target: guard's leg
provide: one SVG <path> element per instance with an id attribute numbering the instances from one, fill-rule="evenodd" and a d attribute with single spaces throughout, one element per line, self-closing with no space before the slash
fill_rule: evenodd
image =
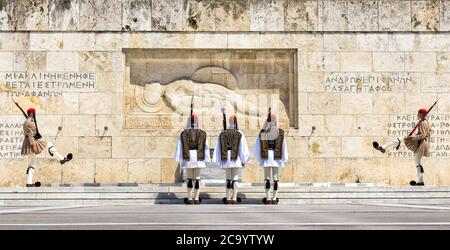
<path id="1" fill-rule="evenodd" d="M 53 145 L 52 143 L 48 142 L 47 141 L 47 146 L 49 154 L 52 156 L 56 156 L 59 160 L 61 164 L 63 164 L 71 160 L 72 158 L 72 154 L 68 154 L 67 157 L 63 157 Z"/>
<path id="2" fill-rule="evenodd" d="M 232 198 L 233 204 L 239 204 L 240 202 L 239 203 L 237 195 L 238 193 L 238 185 L 237 185 L 239 178 L 239 168 L 232 168 Z"/>
<path id="3" fill-rule="evenodd" d="M 265 192 L 266 196 L 263 200 L 264 205 L 265 204 L 267 204 L 271 203 L 270 198 L 270 190 L 271 186 L 270 184 L 271 168 L 269 167 L 264 167 L 264 177 L 265 181 L 264 185 L 265 187 Z"/>
<path id="4" fill-rule="evenodd" d="M 385 153 L 386 150 L 391 148 L 395 148 L 397 151 L 403 142 L 404 144 L 404 138 L 396 138 L 389 143 L 381 146 L 378 145 L 378 143 L 374 142 L 374 146 L 375 148 L 383 153 Z"/>
<path id="5" fill-rule="evenodd" d="M 225 168 L 226 178 L 226 195 L 224 199 L 223 200 L 224 204 L 229 204 L 230 199 L 231 201 L 232 191 L 231 192 L 232 188 L 231 172 L 231 168 L 227 168 L 226 170 Z"/>
<path id="6" fill-rule="evenodd" d="M 199 168 L 194 168 L 194 176 L 195 180 L 194 189 L 194 204 L 199 204 L 201 203 L 199 195 L 200 195 L 200 173 L 201 169 Z"/>
<path id="7" fill-rule="evenodd" d="M 272 200 L 272 204 L 278 204 L 278 200 L 279 182 L 279 173 L 280 169 L 277 167 L 272 167 L 273 183 L 274 181 L 273 188 L 273 193 Z"/>
<path id="8" fill-rule="evenodd" d="M 424 170 L 422 164 L 422 155 L 420 154 L 415 154 L 415 160 L 417 172 L 418 178 L 418 183 L 417 181 L 416 185 L 424 185 Z"/>
<path id="9" fill-rule="evenodd" d="M 187 168 L 185 168 L 184 171 L 186 171 L 187 185 L 187 198 L 185 201 L 186 204 L 193 204 L 193 199 L 192 195 L 193 185 L 193 169 Z"/>
<path id="10" fill-rule="evenodd" d="M 28 156 L 27 154 L 28 165 L 27 172 L 26 170 L 27 177 L 26 186 L 29 187 L 33 186 L 33 177 L 34 171 L 37 165 L 37 159 L 35 154 L 29 154 Z"/>

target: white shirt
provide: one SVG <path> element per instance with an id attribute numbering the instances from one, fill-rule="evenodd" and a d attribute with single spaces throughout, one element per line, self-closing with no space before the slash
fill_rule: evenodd
<path id="1" fill-rule="evenodd" d="M 227 155 L 227 160 L 222 160 L 221 157 L 221 149 L 220 136 L 217 137 L 216 143 L 215 147 L 212 161 L 216 163 L 218 163 L 220 168 L 242 168 L 242 164 L 246 164 L 246 163 L 250 162 L 250 154 L 246 140 L 245 136 L 242 132 L 238 130 L 238 132 L 242 135 L 240 141 L 238 151 L 238 156 L 236 160 L 232 160 L 231 157 L 231 150 L 228 150 Z"/>
<path id="2" fill-rule="evenodd" d="M 274 159 L 274 150 L 268 150 L 268 159 L 262 159 L 261 157 L 260 140 L 260 136 L 258 135 L 257 139 L 256 137 L 255 143 L 253 147 L 253 152 L 256 159 L 261 167 L 284 167 L 284 162 L 287 162 L 288 158 L 288 153 L 286 144 L 286 140 L 285 138 L 283 139 L 282 148 L 282 152 L 281 159 L 277 160 Z"/>
<path id="3" fill-rule="evenodd" d="M 176 161 L 180 162 L 182 168 L 206 168 L 206 166 L 205 161 L 209 162 L 210 160 L 210 154 L 209 149 L 208 142 L 206 139 L 205 146 L 205 157 L 204 161 L 198 161 L 197 158 L 197 150 L 191 150 L 189 151 L 190 159 L 188 160 L 184 160 L 183 157 L 183 149 L 182 144 L 181 137 L 179 137 L 176 147 L 176 150 L 174 158 Z"/>

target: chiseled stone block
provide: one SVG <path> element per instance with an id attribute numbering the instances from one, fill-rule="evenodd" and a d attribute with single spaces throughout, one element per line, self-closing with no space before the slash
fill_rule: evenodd
<path id="1" fill-rule="evenodd" d="M 84 30 L 105 31 L 112 30 L 116 31 L 121 30 L 122 11 L 121 0 L 98 0 L 94 1 L 86 0 L 80 0 L 80 30 Z"/>
<path id="2" fill-rule="evenodd" d="M 93 158 L 94 159 L 111 158 L 112 154 L 112 141 L 111 137 L 79 137 L 79 158 L 84 159 L 89 159 Z"/>
<path id="3" fill-rule="evenodd" d="M 440 73 L 441 72 L 450 72 L 450 52 L 438 52 L 437 55 L 437 66 L 436 71 Z"/>
<path id="4" fill-rule="evenodd" d="M 110 93 L 80 93 L 79 96 L 79 108 L 80 114 L 112 114 L 113 102 L 113 95 Z"/>
<path id="5" fill-rule="evenodd" d="M 250 31 L 284 31 L 284 26 L 285 0 L 251 0 L 250 5 L 251 20 L 250 27 Z"/>
<path id="6" fill-rule="evenodd" d="M 406 113 L 411 114 L 416 114 L 419 108 L 423 108 L 427 109 L 436 101 L 438 97 L 438 93 L 407 93 L 405 94 L 406 104 Z"/>
<path id="7" fill-rule="evenodd" d="M 372 94 L 370 93 L 342 93 L 341 96 L 341 112 L 344 114 L 371 114 L 373 111 L 373 105 Z"/>
<path id="8" fill-rule="evenodd" d="M 4 93 L 0 92 L 0 113 L 3 114 L 7 114 L 11 113 L 12 103 L 10 98 L 7 93 Z M 0 91 L 1 89 L 2 88 L 0 84 Z"/>
<path id="9" fill-rule="evenodd" d="M 48 14 L 49 0 L 33 0 L 23 1 L 18 1 L 9 1 L 6 6 L 9 7 L 9 14 L 11 19 L 9 21 L 9 26 L 10 30 L 48 30 Z"/>
<path id="10" fill-rule="evenodd" d="M 175 149 L 177 144 L 178 137 L 169 137 L 163 136 L 165 137 L 146 137 L 145 140 L 145 157 L 152 158 L 173 158 L 175 153 Z M 214 145 L 210 145 L 211 148 Z"/>
<path id="11" fill-rule="evenodd" d="M 324 115 L 311 115 L 301 114 L 298 119 L 299 121 L 299 127 L 297 133 L 302 136 L 320 136 L 324 134 Z"/>
<path id="12" fill-rule="evenodd" d="M 3 71 L 12 71 L 13 69 L 14 53 L 12 52 L 0 52 L 0 70 Z"/>
<path id="13" fill-rule="evenodd" d="M 48 97 L 46 100 L 46 112 L 49 114 L 78 114 L 79 112 L 79 102 L 78 93 L 64 93 L 64 95 L 62 96 Z"/>
<path id="14" fill-rule="evenodd" d="M 374 107 L 373 105 L 374 110 L 374 114 L 400 114 L 405 112 L 405 98 L 403 94 L 393 93 L 374 93 L 373 95 Z"/>
<path id="15" fill-rule="evenodd" d="M 392 51 L 414 51 L 421 50 L 421 40 L 420 38 L 423 34 L 401 33 L 392 33 L 394 34 L 389 34 L 389 50 Z"/>
<path id="16" fill-rule="evenodd" d="M 79 56 L 80 64 L 80 71 L 112 71 L 112 53 L 106 52 L 80 52 Z"/>
<path id="17" fill-rule="evenodd" d="M 395 158 L 391 159 L 390 178 L 390 182 L 389 184 L 393 186 L 407 186 L 411 180 L 416 180 L 417 182 L 417 174 L 414 162 L 414 158 L 410 157 L 406 158 L 397 157 L 399 158 Z"/>
<path id="18" fill-rule="evenodd" d="M 130 47 L 129 46 L 129 40 L 130 34 L 128 33 L 117 33 L 103 32 L 101 33 L 95 33 L 95 50 L 104 51 L 121 51 L 123 47 L 124 48 Z"/>
<path id="19" fill-rule="evenodd" d="M 63 173 L 63 177 L 62 184 L 68 183 L 66 184 L 75 183 L 95 183 L 95 159 L 75 159 L 71 161 L 64 164 L 62 168 Z"/>
<path id="20" fill-rule="evenodd" d="M 308 93 L 308 113 L 313 114 L 333 114 L 340 113 L 340 94 L 336 93 Z"/>
<path id="21" fill-rule="evenodd" d="M 284 31 L 314 31 L 318 30 L 318 1 L 311 1 L 307 0 L 303 1 L 293 0 L 286 0 L 285 18 L 284 25 Z"/>
<path id="22" fill-rule="evenodd" d="M 250 30 L 250 0 L 237 0 L 233 1 L 223 0 L 216 0 L 214 6 L 214 17 L 215 31 L 246 31 Z"/>
<path id="23" fill-rule="evenodd" d="M 289 161 L 285 163 L 284 167 L 281 168 L 281 171 L 279 171 L 279 176 L 281 184 L 282 183 L 293 183 L 293 168 L 295 167 L 295 163 L 288 160 Z M 260 180 L 259 182 L 261 182 Z"/>
<path id="24" fill-rule="evenodd" d="M 372 144 L 373 140 L 371 137 L 342 137 L 342 157 L 372 157 L 373 155 L 373 148 Z"/>
<path id="25" fill-rule="evenodd" d="M 0 161 L 0 187 L 21 187 L 25 186 L 26 182 L 26 176 L 25 174 L 27 167 L 26 159 L 6 159 L 2 158 Z"/>
<path id="26" fill-rule="evenodd" d="M 68 51 L 91 51 L 95 50 L 95 37 L 96 39 L 95 33 L 90 33 L 68 32 L 62 34 L 63 42 L 64 46 L 63 50 Z"/>
<path id="27" fill-rule="evenodd" d="M 127 135 L 125 131 L 123 131 L 123 124 L 124 120 L 123 116 L 117 115 L 96 115 L 95 118 L 96 132 L 96 136 L 116 136 Z M 105 127 L 107 127 L 106 131 Z"/>
<path id="28" fill-rule="evenodd" d="M 252 158 L 250 163 L 247 163 L 245 167 L 242 171 L 242 182 L 247 183 L 263 183 L 264 179 L 264 175 L 263 168 L 258 165 L 259 163 L 253 158 Z"/>
<path id="29" fill-rule="evenodd" d="M 438 31 L 439 27 L 439 0 L 433 0 L 431 1 L 411 1 L 412 7 L 411 5 L 412 14 L 411 18 L 412 22 L 412 31 Z"/>
<path id="30" fill-rule="evenodd" d="M 47 115 L 40 115 L 37 117 L 39 126 L 39 131 L 42 135 L 49 136 L 56 136 L 58 133 L 58 127 L 62 125 L 62 116 L 60 115 L 49 115 L 45 114 Z"/>
<path id="31" fill-rule="evenodd" d="M 30 50 L 30 33 L 26 32 L 16 32 L 12 33 L 4 32 L 0 37 L 0 51 L 25 51 Z"/>
<path id="32" fill-rule="evenodd" d="M 324 33 L 323 37 L 324 49 L 326 51 L 354 51 L 358 49 L 357 36 L 356 34 L 351 34 L 329 33 Z"/>
<path id="33" fill-rule="evenodd" d="M 80 15 L 80 0 L 63 0 L 65 1 L 57 0 L 50 0 L 49 5 L 49 29 L 57 31 L 66 31 L 77 30 L 79 29 Z"/>
<path id="34" fill-rule="evenodd" d="M 300 51 L 320 51 L 324 49 L 324 44 L 323 35 L 319 34 L 309 34 L 291 33 L 291 47 L 296 48 Z"/>
<path id="35" fill-rule="evenodd" d="M 67 136 L 95 136 L 95 116 L 93 115 L 64 115 L 63 118 L 63 122 L 62 135 Z"/>
<path id="36" fill-rule="evenodd" d="M 406 58 L 405 63 L 405 71 L 420 72 L 434 72 L 436 69 L 437 64 L 437 60 L 436 53 L 434 52 L 406 52 L 405 55 Z"/>
<path id="37" fill-rule="evenodd" d="M 182 31 L 214 31 L 214 1 L 192 0 L 184 0 L 183 9 L 183 16 Z"/>
<path id="38" fill-rule="evenodd" d="M 166 159 L 160 159 L 160 171 L 161 175 L 160 180 L 161 183 L 171 183 L 178 182 L 182 181 L 182 180 L 179 163 L 172 159 L 168 158 Z"/>
<path id="39" fill-rule="evenodd" d="M 319 182 L 345 183 L 354 183 L 358 181 L 358 176 L 356 175 L 354 159 L 344 158 L 326 158 L 323 166 L 317 169 L 318 177 L 320 177 Z"/>
<path id="40" fill-rule="evenodd" d="M 95 159 L 95 183 L 103 183 L 107 184 L 118 183 L 124 183 L 128 182 L 128 160 L 116 159 Z"/>
<path id="41" fill-rule="evenodd" d="M 405 56 L 404 52 L 374 52 L 373 55 L 373 63 L 374 71 L 384 72 L 395 71 L 400 71 L 400 72 L 404 71 L 405 67 Z"/>
<path id="42" fill-rule="evenodd" d="M 438 95 L 440 99 L 437 105 L 438 109 L 440 114 L 450 114 L 450 94 L 448 93 L 442 93 Z"/>
<path id="43" fill-rule="evenodd" d="M 39 159 L 38 164 L 38 166 L 34 172 L 33 181 L 40 181 L 42 184 L 61 183 L 61 178 L 62 170 L 63 166 L 60 164 L 58 160 L 54 159 L 49 160 L 47 159 Z"/>
<path id="44" fill-rule="evenodd" d="M 341 52 L 341 71 L 346 72 L 371 72 L 372 70 L 372 53 L 368 52 Z"/>
<path id="45" fill-rule="evenodd" d="M 259 42 L 260 48 L 287 48 L 291 47 L 291 38 L 290 34 L 286 33 L 264 33 L 260 34 L 260 40 Z"/>
<path id="46" fill-rule="evenodd" d="M 151 31 L 151 5 L 152 1 L 146 0 L 129 0 L 127 1 L 122 1 L 122 27 L 126 30 L 141 31 Z"/>
<path id="47" fill-rule="evenodd" d="M 378 31 L 378 1 L 374 0 L 370 1 L 366 0 L 358 0 L 354 1 L 348 1 L 348 31 Z"/>
<path id="48" fill-rule="evenodd" d="M 325 165 L 325 158 L 294 158 L 288 160 L 294 164 L 293 169 L 293 179 L 294 183 L 304 183 L 323 182 L 327 182 L 330 180 L 324 180 L 325 178 L 320 177 L 319 173 L 326 173 L 329 171 L 319 171 L 324 169 Z"/>
<path id="49" fill-rule="evenodd" d="M 172 33 L 151 33 L 150 39 L 149 41 L 151 45 L 151 47 L 160 48 L 192 48 L 194 45 L 194 41 L 195 37 L 194 33 L 188 33 L 174 32 Z"/>
<path id="50" fill-rule="evenodd" d="M 103 72 L 97 72 L 96 75 L 96 83 L 95 88 L 97 92 L 109 92 L 107 93 L 123 92 L 123 73 L 121 72 L 101 71 Z"/>
<path id="51" fill-rule="evenodd" d="M 259 48 L 259 40 L 260 36 L 258 32 L 257 34 L 251 33 L 228 33 L 228 48 Z"/>
<path id="52" fill-rule="evenodd" d="M 47 52 L 47 70 L 50 71 L 79 71 L 80 67 L 79 58 L 80 56 L 78 52 Z"/>
<path id="53" fill-rule="evenodd" d="M 36 51 L 59 51 L 63 49 L 64 49 L 64 45 L 63 40 L 62 33 L 54 32 L 56 33 L 44 32 L 31 32 L 29 35 L 29 50 Z"/>
<path id="54" fill-rule="evenodd" d="M 387 131 L 387 125 L 390 121 L 389 119 L 389 115 L 358 115 L 357 117 L 358 135 L 363 136 L 385 136 Z"/>
<path id="55" fill-rule="evenodd" d="M 325 31 L 348 31 L 348 1 L 342 1 L 338 0 L 336 1 L 320 1 L 321 5 L 319 9 L 320 22 L 321 24 L 319 29 Z"/>
<path id="56" fill-rule="evenodd" d="M 15 52 L 14 55 L 14 71 L 44 71 L 46 70 L 47 62 L 47 53 L 42 51 L 43 52 L 32 51 L 34 52 L 25 51 L 21 51 L 19 52 Z"/>
<path id="57" fill-rule="evenodd" d="M 325 115 L 325 121 L 324 125 L 325 131 L 324 136 L 351 136 L 356 134 L 357 132 L 356 121 L 356 116 L 354 115 Z"/>
<path id="58" fill-rule="evenodd" d="M 303 92 L 320 92 L 324 90 L 324 77 L 322 72 L 306 72 L 298 75 L 298 91 L 302 93 Z"/>
<path id="59" fill-rule="evenodd" d="M 152 0 L 152 4 L 151 9 L 152 7 L 151 26 L 153 31 L 178 31 L 182 30 L 182 24 L 183 18 L 182 14 L 183 8 L 183 0 Z"/>
<path id="60" fill-rule="evenodd" d="M 129 160 L 128 165 L 128 182 L 133 183 L 161 183 L 161 168 L 160 159 L 132 159 L 134 160 Z"/>
<path id="61" fill-rule="evenodd" d="M 380 0 L 379 3 L 379 27 L 380 31 L 411 31 L 411 1 L 398 1 Z"/>
<path id="62" fill-rule="evenodd" d="M 309 140 L 309 157 L 340 157 L 341 155 L 341 138 L 339 137 L 311 137 Z"/>
<path id="63" fill-rule="evenodd" d="M 286 137 L 286 141 L 288 149 L 289 158 L 302 157 L 308 157 L 308 138 L 306 137 L 294 136 L 296 137 Z"/>
<path id="64" fill-rule="evenodd" d="M 228 44 L 227 43 L 227 38 L 228 34 L 207 33 L 197 33 L 195 34 L 194 43 L 194 47 L 197 48 L 226 48 Z"/>
<path id="65" fill-rule="evenodd" d="M 441 31 L 450 31 L 450 1 L 444 0 L 440 0 L 440 10 L 439 29 Z"/>
<path id="66" fill-rule="evenodd" d="M 142 158 L 145 154 L 145 141 L 144 137 L 134 137 L 128 136 L 130 137 L 112 137 L 112 157 L 115 158 Z"/>
<path id="67" fill-rule="evenodd" d="M 338 52 L 309 52 L 308 55 L 308 70 L 311 71 L 339 71 L 340 67 L 340 53 Z"/>
<path id="68" fill-rule="evenodd" d="M 359 158 L 355 161 L 354 168 L 355 173 L 358 178 L 359 182 L 364 183 L 382 183 L 389 184 L 390 176 L 391 164 L 391 160 L 386 158 Z"/>
<path id="69" fill-rule="evenodd" d="M 357 33 L 356 36 L 357 50 L 364 51 L 389 51 L 389 41 L 390 43 L 392 36 L 391 38 L 390 34 L 384 33 L 369 33 L 365 32 L 363 33 Z"/>

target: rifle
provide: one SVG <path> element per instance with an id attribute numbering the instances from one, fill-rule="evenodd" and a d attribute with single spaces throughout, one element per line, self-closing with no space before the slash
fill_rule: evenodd
<path id="1" fill-rule="evenodd" d="M 223 130 L 225 131 L 227 129 L 226 122 L 226 118 L 225 109 L 223 103 L 221 103 L 221 109 L 223 116 Z"/>
<path id="2" fill-rule="evenodd" d="M 422 121 L 424 121 L 426 117 L 427 117 L 431 110 L 432 110 L 439 100 L 439 98 L 428 110 L 425 116 L 425 118 L 419 121 L 414 128 L 409 134 L 409 136 L 412 136 L 419 126 Z"/>
<path id="3" fill-rule="evenodd" d="M 36 139 L 41 139 L 42 137 L 43 136 L 39 133 L 38 126 L 36 121 L 36 117 L 34 114 L 33 119 L 34 117 L 34 121 L 36 128 L 36 135 L 33 137 Z M 15 104 L 21 111 L 23 115 L 24 115 L 26 119 L 28 119 L 28 115 L 25 112 L 20 106 L 18 103 L 14 101 L 14 99 L 11 100 L 15 103 Z"/>
<path id="4" fill-rule="evenodd" d="M 270 122 L 271 122 L 271 106 L 269 106 L 269 109 L 267 121 Z"/>
<path id="5" fill-rule="evenodd" d="M 190 121 L 192 130 L 194 128 L 194 124 L 193 113 L 194 101 L 193 103 L 194 96 L 191 97 L 190 112 Z"/>
<path id="6" fill-rule="evenodd" d="M 15 104 L 21 111 L 23 115 L 24 115 L 27 120 L 28 118 L 28 116 L 25 112 L 20 106 L 17 102 L 13 101 L 15 100 L 11 98 L 12 100 Z"/>

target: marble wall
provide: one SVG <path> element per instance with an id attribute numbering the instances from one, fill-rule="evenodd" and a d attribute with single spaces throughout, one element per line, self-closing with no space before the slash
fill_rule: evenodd
<path id="1" fill-rule="evenodd" d="M 298 126 L 286 126 L 290 158 L 282 174 L 282 181 L 300 183 L 323 182 L 375 182 L 406 186 L 416 173 L 412 156 L 404 149 L 384 155 L 372 149 L 372 140 L 385 142 L 397 136 L 405 135 L 414 124 L 416 109 L 430 106 L 437 98 L 441 98 L 430 119 L 433 125 L 432 158 L 425 159 L 425 183 L 432 185 L 450 185 L 450 179 L 450 80 L 450 40 L 447 32 L 450 28 L 450 1 L 275 1 L 240 1 L 156 0 L 152 1 L 60 0 L 4 1 L 0 2 L 0 121 L 0 186 L 23 186 L 25 179 L 26 161 L 18 155 L 23 117 L 11 101 L 11 97 L 25 107 L 33 106 L 37 109 L 40 129 L 46 140 L 53 142 L 63 153 L 74 152 L 74 160 L 62 166 L 47 154 L 40 155 L 36 178 L 46 183 L 114 183 L 127 182 L 150 183 L 170 183 L 179 180 L 178 165 L 172 158 L 178 129 L 129 129 L 125 128 L 126 91 L 131 75 L 127 65 L 126 49 L 286 49 L 295 51 L 295 83 L 289 89 L 297 94 L 290 104 L 295 111 Z M 262 171 L 253 161 L 243 174 L 243 182 L 262 182 Z M 255 138 L 256 130 L 245 130 L 250 146 Z M 214 144 L 218 129 L 208 130 L 210 144 Z"/>

